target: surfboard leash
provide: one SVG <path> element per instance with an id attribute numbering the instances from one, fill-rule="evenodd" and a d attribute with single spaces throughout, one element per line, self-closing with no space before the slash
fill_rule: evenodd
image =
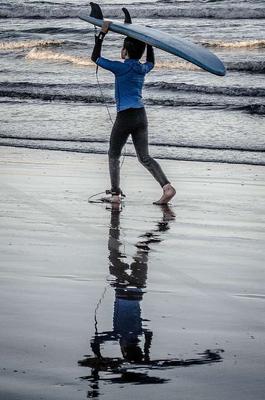
<path id="1" fill-rule="evenodd" d="M 95 74 L 97 83 L 104 106 L 106 107 L 110 122 L 111 122 L 112 126 L 114 125 L 114 122 L 111 115 L 109 107 L 106 101 L 105 102 L 105 97 L 101 84 L 99 80 L 98 67 L 98 65 L 97 64 Z M 91 199 L 99 195 L 108 193 L 106 193 L 111 191 L 107 190 L 106 191 L 97 193 L 92 195 L 88 198 L 88 202 L 91 203 L 102 203 L 101 201 L 93 200 Z M 122 159 L 120 169 L 121 169 L 124 163 L 126 154 L 126 146 L 125 144 L 124 150 L 122 154 Z M 95 36 L 97 33 L 97 28 L 98 27 L 94 26 Z"/>
<path id="2" fill-rule="evenodd" d="M 114 124 L 109 108 L 109 107 L 105 100 L 105 96 L 104 95 L 103 90 L 100 83 L 98 73 L 98 65 L 96 65 L 96 78 L 98 86 L 104 106 L 106 107 L 109 117 L 109 118 L 113 126 Z M 94 30 L 96 36 L 97 34 L 97 28 L 94 24 Z"/>
<path id="3" fill-rule="evenodd" d="M 108 104 L 106 103 L 104 94 L 99 80 L 98 71 L 98 64 L 96 67 L 96 78 L 98 86 L 104 106 L 106 107 L 110 121 L 111 121 L 112 125 L 114 125 L 114 122 L 112 118 Z"/>
<path id="4" fill-rule="evenodd" d="M 96 67 L 96 78 L 99 89 L 101 95 L 102 101 L 107 110 L 110 121 L 113 127 L 114 123 L 114 122 L 111 115 L 109 107 L 105 100 L 105 96 L 100 82 L 99 79 L 98 68 L 98 64 Z M 125 160 L 126 152 L 126 144 L 125 146 L 122 155 L 122 160 L 120 168 L 122 168 L 123 164 Z"/>

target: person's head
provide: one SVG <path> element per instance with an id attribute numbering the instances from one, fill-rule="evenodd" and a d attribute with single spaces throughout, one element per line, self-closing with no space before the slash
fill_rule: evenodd
<path id="1" fill-rule="evenodd" d="M 121 58 L 124 59 L 126 58 L 137 59 L 139 60 L 142 57 L 145 50 L 146 44 L 136 39 L 130 38 L 131 37 L 126 37 L 124 41 L 122 50 L 121 51 Z"/>

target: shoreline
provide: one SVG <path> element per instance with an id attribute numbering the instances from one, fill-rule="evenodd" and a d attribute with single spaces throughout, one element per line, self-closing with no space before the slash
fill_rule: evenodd
<path id="1" fill-rule="evenodd" d="M 244 165 L 249 166 L 258 166 L 263 167 L 265 166 L 265 162 L 245 161 L 237 161 L 208 159 L 204 160 L 199 159 L 177 158 L 175 159 L 163 157 L 159 155 L 154 156 L 155 159 L 173 162 L 182 162 L 214 164 Z M 17 148 L 33 150 L 45 151 L 50 152 L 50 151 L 70 153 L 76 154 L 95 155 L 102 155 L 107 156 L 107 151 L 102 151 L 92 152 L 84 150 L 78 149 L 68 149 L 66 148 L 62 149 L 58 148 L 46 147 L 41 148 L 33 145 L 8 144 L 0 143 L 0 147 Z M 254 149 L 256 150 L 248 149 L 227 149 L 223 149 L 224 152 L 231 152 L 236 151 L 246 153 L 263 153 L 265 150 Z M 192 149 L 198 150 L 197 149 L 217 151 L 219 150 L 219 148 L 203 147 L 191 147 L 182 145 L 184 146 L 176 146 L 177 148 Z M 137 158 L 135 154 L 126 154 L 121 156 L 132 158 Z M 161 147 L 175 147 L 161 144 Z M 50 139 L 38 139 L 45 141 Z M 150 147 L 155 146 L 150 143 L 149 145 Z M 129 145 L 133 145 L 130 142 Z M 59 139 L 55 141 L 60 141 Z M 82 143 L 82 140 L 79 142 Z M 71 140 L 68 141 L 71 142 Z"/>

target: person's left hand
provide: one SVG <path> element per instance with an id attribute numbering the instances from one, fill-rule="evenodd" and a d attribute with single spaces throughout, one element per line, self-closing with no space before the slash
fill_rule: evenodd
<path id="1" fill-rule="evenodd" d="M 101 32 L 105 33 L 106 34 L 108 33 L 109 27 L 111 23 L 111 21 L 105 20 L 104 19 L 103 24 L 101 28 Z"/>

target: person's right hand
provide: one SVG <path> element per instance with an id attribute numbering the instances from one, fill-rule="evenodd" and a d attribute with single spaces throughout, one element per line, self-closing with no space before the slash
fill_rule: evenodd
<path id="1" fill-rule="evenodd" d="M 103 24 L 101 28 L 101 32 L 105 33 L 106 35 L 109 29 L 109 27 L 111 23 L 111 21 L 105 20 L 104 19 Z"/>

